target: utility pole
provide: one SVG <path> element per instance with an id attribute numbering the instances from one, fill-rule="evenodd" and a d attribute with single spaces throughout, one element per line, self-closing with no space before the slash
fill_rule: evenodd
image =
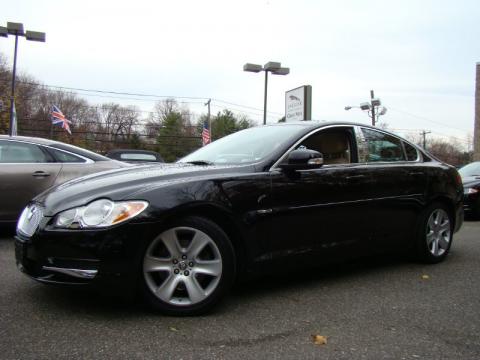
<path id="1" fill-rule="evenodd" d="M 423 148 L 426 149 L 426 135 L 431 133 L 431 131 L 427 131 L 423 130 L 421 133 L 421 134 L 423 138 Z"/>
<path id="2" fill-rule="evenodd" d="M 372 90 L 370 91 L 371 99 L 371 110 L 372 126 L 374 126 L 376 125 L 375 112 L 375 107 L 373 103 L 374 95 L 374 90 Z"/>

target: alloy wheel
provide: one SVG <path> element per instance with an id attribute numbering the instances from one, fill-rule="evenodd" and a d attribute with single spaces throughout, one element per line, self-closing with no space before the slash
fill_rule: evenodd
<path id="1" fill-rule="evenodd" d="M 438 257 L 443 255 L 449 249 L 449 245 L 451 240 L 451 228 L 450 219 L 446 211 L 442 209 L 435 209 L 431 214 L 429 218 L 427 223 L 426 234 L 426 240 L 428 249 L 433 256 Z"/>
<path id="2" fill-rule="evenodd" d="M 196 304 L 208 298 L 217 287 L 220 281 L 222 273 L 222 258 L 218 247 L 212 238 L 204 232 L 192 227 L 175 227 L 161 233 L 148 247 L 144 257 L 143 266 L 143 272 L 148 288 L 158 299 L 171 305 L 184 306 Z"/>

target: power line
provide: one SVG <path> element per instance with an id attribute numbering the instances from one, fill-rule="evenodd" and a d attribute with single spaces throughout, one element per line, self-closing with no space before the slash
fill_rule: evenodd
<path id="1" fill-rule="evenodd" d="M 463 130 L 456 127 L 451 126 L 441 122 L 436 121 L 426 118 L 425 117 L 416 115 L 406 111 L 395 108 L 391 107 L 388 108 L 398 112 L 403 113 L 410 116 L 426 121 L 442 126 L 453 129 L 467 132 L 468 130 L 463 129 Z"/>
<path id="2" fill-rule="evenodd" d="M 178 96 L 164 95 L 152 94 L 138 93 L 122 92 L 106 90 L 90 89 L 70 87 L 36 83 L 24 81 L 19 81 L 25 84 L 33 85 L 38 86 L 49 88 L 73 91 L 89 92 L 94 93 L 107 94 L 122 95 L 127 96 L 150 97 L 160 99 L 169 99 L 167 98 L 181 99 L 198 100 L 205 101 L 209 99 L 208 97 L 194 97 Z M 263 112 L 263 110 L 261 109 L 244 105 L 238 104 L 220 99 L 210 98 L 216 102 L 239 107 Z M 284 115 L 280 113 L 270 111 L 269 113 L 273 114 Z M 123 97 L 120 99 L 128 99 L 127 97 Z"/>

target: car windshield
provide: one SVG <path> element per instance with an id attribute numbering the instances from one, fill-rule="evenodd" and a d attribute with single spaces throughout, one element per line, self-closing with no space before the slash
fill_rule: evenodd
<path id="1" fill-rule="evenodd" d="M 182 163 L 207 164 L 243 164 L 259 162 L 267 158 L 282 146 L 288 144 L 289 139 L 295 137 L 304 126 L 289 124 L 281 126 L 261 126 L 243 130 L 222 138 L 213 142 L 207 146 L 201 148 L 178 161 Z"/>
<path id="2" fill-rule="evenodd" d="M 459 168 L 459 172 L 462 177 L 479 176 L 480 176 L 480 162 L 475 162 L 466 165 L 460 169 Z"/>

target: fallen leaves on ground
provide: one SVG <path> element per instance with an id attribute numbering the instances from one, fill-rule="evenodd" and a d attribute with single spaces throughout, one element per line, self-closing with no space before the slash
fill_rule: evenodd
<path id="1" fill-rule="evenodd" d="M 318 335 L 312 335 L 312 337 L 314 344 L 319 345 L 323 345 L 327 344 L 327 338 L 326 336 Z"/>

